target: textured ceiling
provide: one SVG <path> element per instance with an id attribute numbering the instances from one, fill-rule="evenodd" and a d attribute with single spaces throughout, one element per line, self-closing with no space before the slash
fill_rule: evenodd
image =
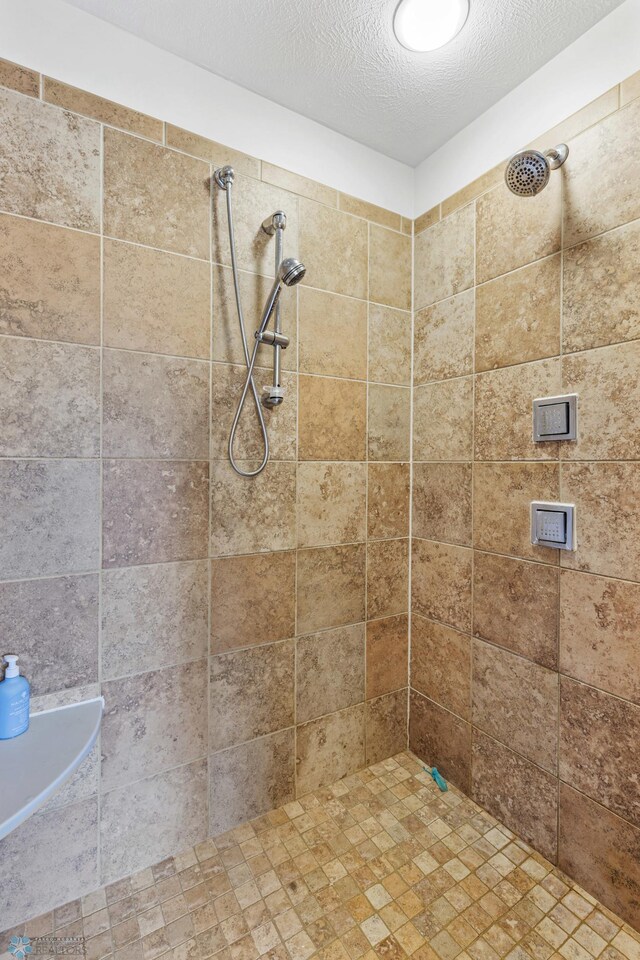
<path id="1" fill-rule="evenodd" d="M 415 166 L 622 2 L 622 0 L 472 0 L 469 18 L 461 34 L 449 45 L 428 55 L 406 52 L 394 38 L 391 21 L 397 0 L 66 0 L 72 4 L 211 71 L 394 158 Z"/>

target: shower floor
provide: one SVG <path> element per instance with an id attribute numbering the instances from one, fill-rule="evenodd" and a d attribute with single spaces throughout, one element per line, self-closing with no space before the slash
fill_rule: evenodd
<path id="1" fill-rule="evenodd" d="M 118 960 L 203 960 L 214 956 L 219 960 L 309 960 L 400 960 L 407 955 L 418 960 L 541 960 L 640 959 L 640 936 L 454 787 L 442 794 L 413 755 L 403 753 L 287 805 L 24 925 L 27 935 L 85 936 L 88 960 L 114 956 Z"/>

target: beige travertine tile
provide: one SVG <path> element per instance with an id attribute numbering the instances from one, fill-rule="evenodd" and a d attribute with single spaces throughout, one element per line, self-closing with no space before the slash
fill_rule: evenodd
<path id="1" fill-rule="evenodd" d="M 471 460 L 473 452 L 473 377 L 466 377 L 415 387 L 413 394 L 413 456 L 415 460 Z"/>
<path id="2" fill-rule="evenodd" d="M 561 260 L 558 254 L 481 285 L 476 290 L 475 370 L 481 371 L 560 354 L 560 314 Z"/>
<path id="3" fill-rule="evenodd" d="M 211 555 L 216 556 L 292 549 L 295 545 L 295 524 L 296 468 L 294 463 L 271 461 L 262 473 L 250 480 L 235 473 L 227 461 L 213 461 L 211 468 Z M 241 461 L 239 465 L 243 470 L 255 470 L 260 464 L 255 461 Z"/>
<path id="4" fill-rule="evenodd" d="M 238 174 L 260 178 L 260 161 L 241 152 L 196 134 L 166 123 L 166 141 L 167 145 L 200 158 L 212 164 L 214 168 L 231 164 Z"/>
<path id="5" fill-rule="evenodd" d="M 103 474 L 103 567 L 107 568 L 176 560 L 198 559 L 207 556 L 208 477 L 208 464 L 199 462 L 143 460 L 104 461 Z"/>
<path id="6" fill-rule="evenodd" d="M 440 220 L 441 205 L 439 204 L 420 215 L 414 222 L 414 236 L 416 236 L 420 233 Z"/>
<path id="7" fill-rule="evenodd" d="M 471 638 L 438 623 L 416 615 L 412 619 L 411 642 L 411 687 L 465 720 L 471 720 Z"/>
<path id="8" fill-rule="evenodd" d="M 368 224 L 364 221 L 306 199 L 300 199 L 300 218 L 299 257 L 305 263 L 307 271 L 302 283 L 313 287 L 363 299 L 367 299 L 368 281 Z"/>
<path id="9" fill-rule="evenodd" d="M 640 600 L 640 585 L 607 579 L 562 569 L 560 576 L 560 668 L 561 672 L 618 696 L 640 704 L 640 652 L 636 642 L 638 615 Z"/>
<path id="10" fill-rule="evenodd" d="M 633 147 L 637 140 L 640 123 L 640 103 L 634 101 L 570 141 L 570 161 L 566 165 L 564 207 L 564 245 L 569 246 L 638 218 L 640 214 L 640 201 L 632 185 L 640 174 L 640 162 Z"/>
<path id="11" fill-rule="evenodd" d="M 411 393 L 408 388 L 371 383 L 368 389 L 368 459 L 378 461 L 404 461 L 410 458 L 410 413 Z"/>
<path id="12" fill-rule="evenodd" d="M 215 363 L 211 367 L 211 459 L 227 460 L 231 427 L 246 380 L 247 371 L 245 366 Z M 285 399 L 281 405 L 271 408 L 260 405 L 267 428 L 271 457 L 275 460 L 296 460 L 297 379 L 295 374 L 283 370 L 280 382 L 285 391 Z M 234 443 L 234 455 L 236 459 L 262 459 L 264 451 L 264 442 L 253 398 L 249 391 L 239 422 Z M 260 369 L 255 371 L 254 377 L 259 399 L 263 397 L 263 387 L 273 384 L 273 371 Z"/>
<path id="13" fill-rule="evenodd" d="M 367 537 L 374 539 L 381 539 L 407 536 L 409 529 L 410 475 L 409 463 L 369 463 L 367 467 L 368 473 L 368 485 L 367 502 L 368 516 Z"/>
<path id="14" fill-rule="evenodd" d="M 22 864 L 11 883 L 3 883 L 0 895 L 0 914 L 3 926 L 21 923 L 27 918 L 44 914 L 53 907 L 81 896 L 98 885 L 98 805 L 96 796 L 60 809 L 40 810 L 0 841 L 0 854 L 3 863 L 10 867 Z M 53 931 L 45 926 L 41 933 L 50 935 Z M 39 852 L 36 859 L 30 854 L 35 848 Z"/>
<path id="15" fill-rule="evenodd" d="M 234 219 L 238 265 L 240 269 L 270 277 L 274 277 L 274 238 L 262 230 L 261 224 L 275 212 L 281 210 L 286 214 L 287 222 L 283 238 L 283 257 L 296 256 L 303 260 L 299 250 L 299 200 L 295 195 L 270 184 L 244 176 L 236 178 L 233 197 Z M 228 232 L 225 192 L 212 185 L 213 212 L 212 255 L 216 263 L 229 266 L 231 262 Z M 282 296 L 283 307 L 288 299 L 295 299 L 295 291 L 285 291 Z M 308 278 L 309 264 L 306 262 Z"/>
<path id="16" fill-rule="evenodd" d="M 379 224 L 384 227 L 388 227 L 395 230 L 400 230 L 402 217 L 398 214 L 365 201 L 340 192 L 339 197 L 339 208 L 343 211 Z"/>
<path id="17" fill-rule="evenodd" d="M 338 206 L 338 194 L 336 190 L 323 184 L 269 163 L 262 161 L 262 180 L 312 200 L 334 207 Z"/>
<path id="18" fill-rule="evenodd" d="M 205 259 L 209 258 L 209 212 L 208 165 L 150 142 L 106 127 L 104 133 L 104 231 L 107 236 Z"/>
<path id="19" fill-rule="evenodd" d="M 236 304 L 232 270 L 216 263 L 213 267 L 213 360 L 244 365 L 245 363 Z M 245 327 L 249 349 L 254 347 L 252 339 L 273 282 L 271 278 L 239 270 L 238 275 Z M 282 370 L 295 370 L 297 354 L 297 301 L 294 294 L 285 295 L 279 300 L 282 330 L 290 340 L 289 346 L 280 353 Z M 268 345 L 260 345 L 257 358 L 257 367 L 273 368 L 273 348 Z"/>
<path id="20" fill-rule="evenodd" d="M 418 309 L 461 292 L 472 286 L 474 281 L 474 206 L 470 205 L 462 208 L 418 235 L 414 245 L 414 308 Z"/>
<path id="21" fill-rule="evenodd" d="M 633 340 L 640 336 L 640 312 L 638 308 L 639 282 L 636 268 L 640 252 L 640 224 L 634 222 L 573 247 L 564 253 L 563 301 L 563 348 L 569 352 L 596 347 L 619 341 Z"/>
<path id="22" fill-rule="evenodd" d="M 366 697 L 370 699 L 406 686 L 408 681 L 408 618 L 406 613 L 382 619 L 368 622 L 366 628 Z"/>
<path id="23" fill-rule="evenodd" d="M 178 671 L 171 667 L 102 683 L 105 706 L 101 728 L 101 752 L 102 756 L 101 785 L 106 791 L 155 774 L 165 769 L 194 760 L 206 754 L 207 732 L 207 717 L 200 705 L 205 702 L 207 682 L 207 661 L 203 659 L 182 665 Z"/>
<path id="24" fill-rule="evenodd" d="M 108 349 L 103 351 L 103 454 L 109 457 L 144 457 L 198 459 L 204 460 L 209 456 L 208 412 L 210 367 L 205 361 L 171 358 L 149 354 Z"/>
<path id="25" fill-rule="evenodd" d="M 92 347 L 3 337 L 0 341 L 0 403 L 3 413 L 0 423 L 0 456 L 41 456 L 96 457 L 100 449 L 100 351 Z"/>
<path id="26" fill-rule="evenodd" d="M 586 460 L 631 460 L 640 458 L 640 437 L 637 430 L 637 420 L 640 398 L 640 342 L 635 342 L 611 346 L 571 355 L 563 359 L 563 393 L 577 393 L 580 419 L 578 437 L 575 443 L 565 444 L 561 451 L 563 458 Z"/>
<path id="27" fill-rule="evenodd" d="M 0 219 L 0 269 L 3 279 L 0 295 L 0 333 L 20 336 L 98 344 L 100 339 L 100 303 L 99 294 L 100 272 L 100 240 L 94 236 L 24 219 L 2 215 Z"/>
<path id="28" fill-rule="evenodd" d="M 294 722 L 294 640 L 289 640 L 215 656 L 210 659 L 209 707 L 209 750 L 213 752 L 292 726 Z"/>
<path id="29" fill-rule="evenodd" d="M 103 794 L 101 802 L 101 883 L 109 883 L 141 868 L 157 862 L 163 858 L 200 840 L 207 833 L 207 768 L 206 759 L 194 762 Z"/>
<path id="30" fill-rule="evenodd" d="M 468 290 L 456 296 L 425 308 L 416 313 L 414 327 L 414 380 L 415 384 L 473 374 L 474 324 L 475 294 L 473 290 Z"/>
<path id="31" fill-rule="evenodd" d="M 531 500 L 557 501 L 560 495 L 559 466 L 554 463 L 477 463 L 474 468 L 474 546 L 483 550 L 551 563 L 558 563 L 558 550 L 532 545 L 530 541 L 530 504 Z"/>
<path id="32" fill-rule="evenodd" d="M 365 626 L 361 623 L 326 631 L 297 639 L 296 649 L 296 721 L 300 723 L 346 708 L 362 701 L 365 694 Z"/>
<path id="33" fill-rule="evenodd" d="M 369 327 L 368 332 L 369 340 L 368 375 L 370 380 L 391 384 L 410 385 L 411 379 L 411 314 L 378 304 L 369 304 Z"/>
<path id="34" fill-rule="evenodd" d="M 293 800 L 295 795 L 295 749 L 293 729 L 279 731 L 273 734 L 210 756 L 209 763 L 210 797 L 209 829 L 212 835 L 229 830 L 246 821 Z"/>
<path id="35" fill-rule="evenodd" d="M 553 776 L 494 740 L 474 729 L 473 740 L 472 781 L 472 797 L 477 802 L 546 856 L 555 859 L 557 846 L 558 780 Z"/>
<path id="36" fill-rule="evenodd" d="M 37 98 L 39 96 L 40 84 L 40 76 L 37 72 L 24 67 L 7 60 L 0 59 L 0 86 L 9 88 L 23 94 Z"/>
<path id="37" fill-rule="evenodd" d="M 637 746 L 640 736 L 640 707 L 584 684 L 562 677 L 560 681 L 559 774 L 562 780 L 636 826 L 640 827 L 640 797 L 637 773 Z"/>
<path id="38" fill-rule="evenodd" d="M 299 372 L 357 379 L 367 379 L 367 302 L 301 286 L 299 293 Z"/>
<path id="39" fill-rule="evenodd" d="M 98 577 L 93 575 L 31 580 L 0 584 L 0 632 L 11 640 L 11 646 L 19 651 L 21 672 L 29 678 L 32 695 L 42 695 L 94 682 L 98 680 Z"/>
<path id="40" fill-rule="evenodd" d="M 620 84 L 620 106 L 623 106 L 640 95 L 640 71 L 633 74 Z"/>
<path id="41" fill-rule="evenodd" d="M 229 557 L 211 561 L 211 653 L 218 653 L 237 648 L 289 638 L 295 634 L 295 552 L 271 552 L 252 556 Z"/>
<path id="42" fill-rule="evenodd" d="M 597 463 L 565 464 L 562 469 L 561 495 L 564 502 L 575 502 L 579 525 L 577 532 L 577 550 L 562 557 L 562 566 L 630 580 L 640 580 L 640 535 L 637 505 L 640 494 L 640 473 L 637 463 L 610 463 Z"/>
<path id="43" fill-rule="evenodd" d="M 476 551 L 474 557 L 474 634 L 497 644 L 548 668 L 557 669 L 559 582 L 559 571 L 553 566 L 522 561 Z"/>
<path id="44" fill-rule="evenodd" d="M 476 639 L 473 643 L 473 671 L 472 714 L 474 727 L 478 727 L 486 733 L 552 773 L 557 773 L 558 687 L 557 673 L 514 654 Z"/>
<path id="45" fill-rule="evenodd" d="M 360 544 L 300 550 L 298 554 L 297 589 L 297 633 L 303 634 L 329 627 L 365 620 L 365 544 Z"/>
<path id="46" fill-rule="evenodd" d="M 556 252 L 561 248 L 561 216 L 562 174 L 551 178 L 546 188 L 536 196 L 523 199 L 511 193 L 504 182 L 480 198 L 476 205 L 476 260 L 477 282 L 481 283 Z"/>
<path id="47" fill-rule="evenodd" d="M 251 956 L 270 950 L 277 960 L 285 960 L 285 947 L 295 957 L 310 956 L 316 947 L 320 960 L 347 960 L 351 956 L 376 956 L 366 944 L 375 943 L 379 952 L 400 958 L 400 948 L 423 960 L 456 955 L 467 944 L 462 960 L 486 960 L 531 949 L 542 959 L 561 946 L 568 959 L 599 955 L 612 941 L 611 954 L 637 960 L 637 934 L 584 890 L 451 785 L 445 798 L 437 789 L 423 763 L 406 751 L 406 689 L 367 702 L 365 713 L 366 751 L 374 765 L 293 802 L 293 788 L 284 806 L 215 839 L 209 839 L 147 867 L 13 929 L 12 934 L 84 933 L 89 960 L 96 960 L 123 945 L 152 957 L 175 946 L 175 957 L 184 960 L 198 950 L 206 957 L 230 943 L 233 956 Z M 212 780 L 213 800 L 223 811 L 225 829 L 233 827 L 236 798 L 248 797 L 246 816 L 254 816 L 254 806 L 269 811 L 268 800 L 293 773 L 293 730 L 286 730 L 219 753 L 213 758 L 227 794 Z M 522 759 L 524 774 L 539 788 L 532 809 L 544 813 L 545 783 L 539 785 L 540 771 Z M 526 812 L 526 795 L 515 776 L 511 814 Z M 249 778 L 255 766 L 266 772 L 269 790 Z M 435 727 L 446 734 L 446 710 L 435 716 Z M 144 830 L 134 841 L 137 854 L 150 852 L 138 840 L 150 838 Z M 441 738 L 444 745 L 456 740 L 456 727 L 449 722 L 450 736 Z M 169 794 L 158 776 L 143 783 L 156 784 Z M 460 758 L 464 766 L 464 728 Z M 572 933 L 569 952 L 562 946 Z M 163 820 L 173 836 L 174 824 Z"/>
<path id="48" fill-rule="evenodd" d="M 469 792 L 471 769 L 471 728 L 469 724 L 412 689 L 410 695 L 409 728 L 409 739 L 410 749 L 426 761 L 429 765 L 437 767 L 441 775 L 465 792 Z"/>
<path id="49" fill-rule="evenodd" d="M 412 549 L 412 609 L 420 615 L 440 621 L 468 633 L 471 628 L 472 551 L 466 548 L 423 540 L 414 539 Z"/>
<path id="50" fill-rule="evenodd" d="M 364 460 L 366 456 L 366 385 L 361 382 L 300 375 L 299 381 L 298 424 L 298 454 L 300 460 Z"/>
<path id="51" fill-rule="evenodd" d="M 370 541 L 367 546 L 367 619 L 376 619 L 406 612 L 408 601 L 409 540 L 390 540 Z"/>
<path id="52" fill-rule="evenodd" d="M 99 229 L 100 177 L 100 127 L 97 123 L 65 112 L 35 99 L 27 99 L 12 91 L 0 89 L 0 122 L 5 132 L 0 149 L 0 163 L 4 172 L 0 186 L 0 210 L 94 232 Z"/>
<path id="53" fill-rule="evenodd" d="M 534 398 L 562 394 L 562 371 L 560 359 L 556 358 L 486 372 L 477 375 L 475 385 L 475 460 L 529 460 L 558 459 L 559 443 L 551 441 L 535 444 L 532 438 L 532 402 Z"/>
<path id="54" fill-rule="evenodd" d="M 366 753 L 365 760 L 367 764 L 379 762 L 405 749 L 407 745 L 407 712 L 408 690 L 404 688 L 369 701 L 365 704 L 366 744 Z"/>
<path id="55" fill-rule="evenodd" d="M 103 576 L 101 653 L 102 679 L 109 680 L 129 674 L 155 669 L 167 664 L 179 664 L 206 656 L 208 645 L 208 573 L 206 560 L 174 564 L 163 564 L 106 571 Z"/>
<path id="56" fill-rule="evenodd" d="M 413 491 L 412 500 L 413 522 L 412 530 L 414 536 L 422 538 L 466 545 L 471 545 L 472 497 L 472 465 L 467 463 L 416 463 L 413 472 Z"/>
<path id="57" fill-rule="evenodd" d="M 106 346 L 182 356 L 209 358 L 210 344 L 210 268 L 209 263 L 139 246 L 105 239 L 104 244 L 104 342 Z"/>
<path id="58" fill-rule="evenodd" d="M 441 203 L 441 213 L 442 217 L 448 216 L 451 212 L 472 201 L 498 184 L 504 179 L 504 164 L 499 164 L 483 174 Z"/>
<path id="59" fill-rule="evenodd" d="M 637 927 L 640 923 L 639 899 L 640 893 L 640 830 L 567 785 L 560 783 L 559 845 L 558 860 L 560 868 L 592 891 L 608 907 L 619 912 Z"/>
<path id="60" fill-rule="evenodd" d="M 365 764 L 364 738 L 365 730 L 365 711 L 364 704 L 358 704 L 328 716 L 308 722 L 297 727 L 297 793 L 302 794 L 353 773 Z"/>
<path id="61" fill-rule="evenodd" d="M 411 238 L 374 224 L 369 224 L 369 299 L 377 303 L 405 310 L 411 310 Z"/>
<path id="62" fill-rule="evenodd" d="M 160 142 L 163 136 L 163 122 L 142 113 L 88 92 L 47 77 L 43 77 L 43 100 L 72 112 L 82 114 L 106 124 Z"/>
<path id="63" fill-rule="evenodd" d="M 89 571 L 99 567 L 100 510 L 100 470 L 97 461 L 52 460 L 0 460 L 0 513 L 3 518 L 3 535 L 0 539 L 0 579 L 14 579 Z"/>
<path id="64" fill-rule="evenodd" d="M 362 541 L 366 538 L 366 463 L 318 462 L 302 462 L 297 466 L 297 546 L 317 546 Z"/>

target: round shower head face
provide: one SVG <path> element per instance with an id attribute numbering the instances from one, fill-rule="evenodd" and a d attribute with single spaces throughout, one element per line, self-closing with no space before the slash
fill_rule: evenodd
<path id="1" fill-rule="evenodd" d="M 306 268 L 302 262 L 294 258 L 288 258 L 283 260 L 280 266 L 279 275 L 280 280 L 287 286 L 292 286 L 300 282 L 306 273 Z"/>
<path id="2" fill-rule="evenodd" d="M 535 196 L 547 185 L 550 175 L 550 166 L 546 157 L 540 152 L 533 150 L 528 150 L 516 154 L 508 161 L 505 173 L 505 181 L 511 192 L 518 196 L 527 197 Z"/>

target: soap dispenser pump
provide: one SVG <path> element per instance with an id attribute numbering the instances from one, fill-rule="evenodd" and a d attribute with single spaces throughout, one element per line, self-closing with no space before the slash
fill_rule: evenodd
<path id="1" fill-rule="evenodd" d="M 4 680 L 0 681 L 0 740 L 13 738 L 25 732 L 29 725 L 29 713 L 30 687 L 28 681 L 19 672 L 16 655 L 5 655 L 4 659 L 7 663 Z"/>

